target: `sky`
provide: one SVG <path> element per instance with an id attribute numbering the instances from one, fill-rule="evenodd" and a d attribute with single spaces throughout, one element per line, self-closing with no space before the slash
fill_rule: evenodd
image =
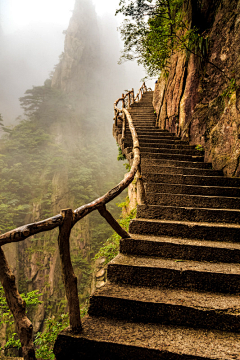
<path id="1" fill-rule="evenodd" d="M 0 14 L 2 27 L 5 33 L 10 33 L 37 22 L 40 23 L 55 23 L 67 27 L 74 6 L 75 0 L 4 0 L 0 0 Z M 110 14 L 114 15 L 119 3 L 119 0 L 93 0 L 97 14 L 101 16 L 106 14 Z"/>
<path id="2" fill-rule="evenodd" d="M 18 98 L 24 95 L 25 91 L 33 86 L 43 85 L 44 81 L 48 78 L 54 67 L 59 61 L 59 57 L 64 50 L 64 38 L 63 31 L 67 29 L 74 8 L 75 0 L 0 0 L 0 29 L 3 33 L 0 44 L 1 48 L 0 67 L 0 112 L 4 119 L 5 124 L 13 123 L 18 116 L 22 114 Z M 115 16 L 115 12 L 119 4 L 119 0 L 92 0 L 95 7 L 96 12 L 99 17 L 103 17 L 103 21 L 110 21 L 115 24 L 116 31 L 122 20 L 121 15 Z M 129 82 L 125 88 L 134 88 L 138 91 L 140 81 L 145 75 L 142 69 L 132 62 L 128 62 L 125 66 L 129 73 Z M 113 37 L 109 33 L 110 41 Z"/>
<path id="3" fill-rule="evenodd" d="M 53 22 L 56 24 L 67 25 L 71 16 L 71 10 L 73 10 L 74 4 L 74 0 L 7 0 L 0 0 L 0 7 L 1 21 L 2 27 L 5 33 L 10 33 L 37 22 L 44 23 L 49 23 Z"/>

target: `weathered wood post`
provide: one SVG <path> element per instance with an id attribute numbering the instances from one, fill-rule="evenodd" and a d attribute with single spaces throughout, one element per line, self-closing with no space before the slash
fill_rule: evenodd
<path id="1" fill-rule="evenodd" d="M 68 304 L 69 309 L 70 327 L 73 332 L 81 332 L 82 326 L 80 316 L 80 309 L 78 296 L 77 283 L 77 278 L 74 273 L 71 261 L 70 252 L 70 248 L 69 239 L 71 231 L 72 225 L 73 213 L 72 209 L 65 209 L 60 211 L 63 218 L 63 224 L 59 226 L 59 231 L 58 244 L 59 248 L 62 271 L 65 288 Z"/>
<path id="2" fill-rule="evenodd" d="M 117 111 L 114 107 L 114 123 L 116 128 L 117 126 L 117 114 L 118 116 Z"/>
<path id="3" fill-rule="evenodd" d="M 131 104 L 135 103 L 134 102 L 134 88 L 132 88 L 132 99 Z"/>
<path id="4" fill-rule="evenodd" d="M 113 217 L 109 211 L 107 210 L 105 205 L 102 205 L 102 206 L 98 208 L 98 210 L 101 216 L 105 218 L 106 220 L 115 231 L 123 238 L 129 238 L 130 236 L 119 224 Z"/>
<path id="5" fill-rule="evenodd" d="M 146 199 L 145 190 L 141 173 L 141 168 L 139 164 L 138 169 L 136 174 L 137 184 L 137 203 L 140 205 L 144 205 L 146 203 Z"/>
<path id="6" fill-rule="evenodd" d="M 31 322 L 26 315 L 26 303 L 21 297 L 18 291 L 16 286 L 15 277 L 12 272 L 8 265 L 6 258 L 3 251 L 0 246 L 0 278 L 5 294 L 8 305 L 14 317 L 17 328 L 17 332 L 21 343 L 24 360 L 36 360 L 34 347 L 33 342 L 33 327 Z"/>
<path id="7" fill-rule="evenodd" d="M 126 95 L 122 94 L 122 108 L 125 108 L 125 96 Z"/>
<path id="8" fill-rule="evenodd" d="M 123 143 L 125 136 L 126 119 L 126 117 L 124 111 L 122 111 L 123 122 L 122 125 L 122 136 L 121 143 Z M 126 108 L 125 107 L 124 94 L 122 94 L 122 109 Z"/>

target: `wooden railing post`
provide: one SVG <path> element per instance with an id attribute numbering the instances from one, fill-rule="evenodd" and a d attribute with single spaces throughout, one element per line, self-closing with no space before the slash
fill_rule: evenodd
<path id="1" fill-rule="evenodd" d="M 117 115 L 117 111 L 118 110 L 114 109 L 114 123 L 116 127 L 117 125 L 117 117 L 118 113 Z"/>
<path id="2" fill-rule="evenodd" d="M 73 332 L 81 332 L 82 328 L 80 316 L 80 309 L 78 296 L 77 283 L 77 278 L 74 273 L 71 261 L 70 252 L 70 248 L 69 239 L 71 231 L 72 225 L 73 213 L 72 209 L 65 209 L 60 211 L 63 218 L 63 224 L 59 227 L 59 231 L 58 244 L 59 248 L 62 271 L 68 305 L 69 309 L 70 327 Z"/>
<path id="3" fill-rule="evenodd" d="M 126 118 L 125 113 L 123 113 L 122 118 L 123 118 L 122 127 L 122 137 L 121 142 L 122 144 L 125 138 L 126 123 Z"/>
<path id="4" fill-rule="evenodd" d="M 145 190 L 141 173 L 141 168 L 139 164 L 138 169 L 136 174 L 137 182 L 137 203 L 140 205 L 144 205 L 146 202 L 146 197 Z"/>
<path id="5" fill-rule="evenodd" d="M 122 96 L 122 108 L 125 108 L 125 97 L 123 93 Z"/>
<path id="6" fill-rule="evenodd" d="M 119 224 L 113 217 L 109 211 L 107 210 L 105 205 L 102 205 L 102 206 L 98 208 L 98 210 L 101 216 L 105 218 L 106 220 L 110 225 L 118 234 L 119 235 L 123 238 L 130 238 L 130 236 Z"/>
<path id="7" fill-rule="evenodd" d="M 31 322 L 26 315 L 26 306 L 25 302 L 21 297 L 18 291 L 16 286 L 15 277 L 11 271 L 9 267 L 5 256 L 3 251 L 0 246 L 0 278 L 5 294 L 8 305 L 14 317 L 17 329 L 17 331 L 22 347 L 23 356 L 24 360 L 36 360 L 33 342 L 33 327 Z"/>

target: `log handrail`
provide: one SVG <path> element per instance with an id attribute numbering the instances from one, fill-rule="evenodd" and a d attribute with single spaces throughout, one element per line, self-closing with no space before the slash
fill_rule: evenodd
<path id="1" fill-rule="evenodd" d="M 94 210 L 98 210 L 101 216 L 103 216 L 110 225 L 122 238 L 131 237 L 117 222 L 112 216 L 106 208 L 106 204 L 119 195 L 134 179 L 137 174 L 139 192 L 144 193 L 143 183 L 141 179 L 140 160 L 140 151 L 138 137 L 130 114 L 127 109 L 135 102 L 139 102 L 144 92 L 148 91 L 144 82 L 134 99 L 134 89 L 132 89 L 114 102 L 115 124 L 121 113 L 124 126 L 122 134 L 124 139 L 125 126 L 127 121 L 132 136 L 133 146 L 132 150 L 133 154 L 133 160 L 131 168 L 122 181 L 105 194 L 97 199 L 74 210 L 70 209 L 61 210 L 61 213 L 47 219 L 33 223 L 24 225 L 0 235 L 0 277 L 5 293 L 8 305 L 14 317 L 16 324 L 23 351 L 24 360 L 36 360 L 32 339 L 33 329 L 31 322 L 26 315 L 24 302 L 21 297 L 16 286 L 15 278 L 10 269 L 3 251 L 1 247 L 6 244 L 22 241 L 29 237 L 44 231 L 49 231 L 59 227 L 59 232 L 58 243 L 65 289 L 68 302 L 70 321 L 70 327 L 72 331 L 79 332 L 82 330 L 76 280 L 71 264 L 69 239 L 72 227 L 80 220 Z M 116 107 L 121 100 L 123 108 Z"/>

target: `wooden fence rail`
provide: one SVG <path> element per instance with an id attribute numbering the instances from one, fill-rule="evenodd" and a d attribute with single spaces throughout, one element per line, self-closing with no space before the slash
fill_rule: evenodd
<path id="1" fill-rule="evenodd" d="M 121 227 L 106 208 L 106 204 L 119 195 L 134 179 L 137 174 L 140 204 L 144 202 L 144 187 L 141 179 L 140 158 L 140 149 L 137 134 L 131 117 L 127 109 L 135 102 L 139 102 L 143 94 L 148 90 L 144 82 L 134 99 L 134 89 L 124 94 L 114 104 L 114 119 L 116 125 L 117 119 L 121 119 L 122 123 L 122 136 L 124 139 L 126 124 L 127 120 L 131 132 L 133 144 L 133 160 L 131 168 L 120 183 L 101 197 L 74 210 L 70 209 L 65 209 L 59 214 L 45 220 L 21 226 L 4 234 L 0 235 L 0 280 L 4 289 L 7 302 L 10 309 L 13 314 L 16 325 L 19 338 L 21 342 L 24 360 L 36 360 L 33 342 L 33 327 L 26 315 L 26 305 L 19 293 L 16 284 L 15 277 L 11 271 L 1 246 L 9 243 L 22 241 L 29 237 L 44 231 L 49 231 L 59 226 L 58 242 L 62 272 L 69 311 L 70 327 L 73 332 L 79 332 L 82 330 L 77 285 L 77 279 L 73 271 L 70 254 L 70 244 L 69 240 L 72 227 L 80 220 L 94 210 L 98 210 L 101 216 L 103 216 L 113 229 L 123 238 L 130 237 L 128 233 Z M 122 106 L 118 107 L 120 101 Z"/>

